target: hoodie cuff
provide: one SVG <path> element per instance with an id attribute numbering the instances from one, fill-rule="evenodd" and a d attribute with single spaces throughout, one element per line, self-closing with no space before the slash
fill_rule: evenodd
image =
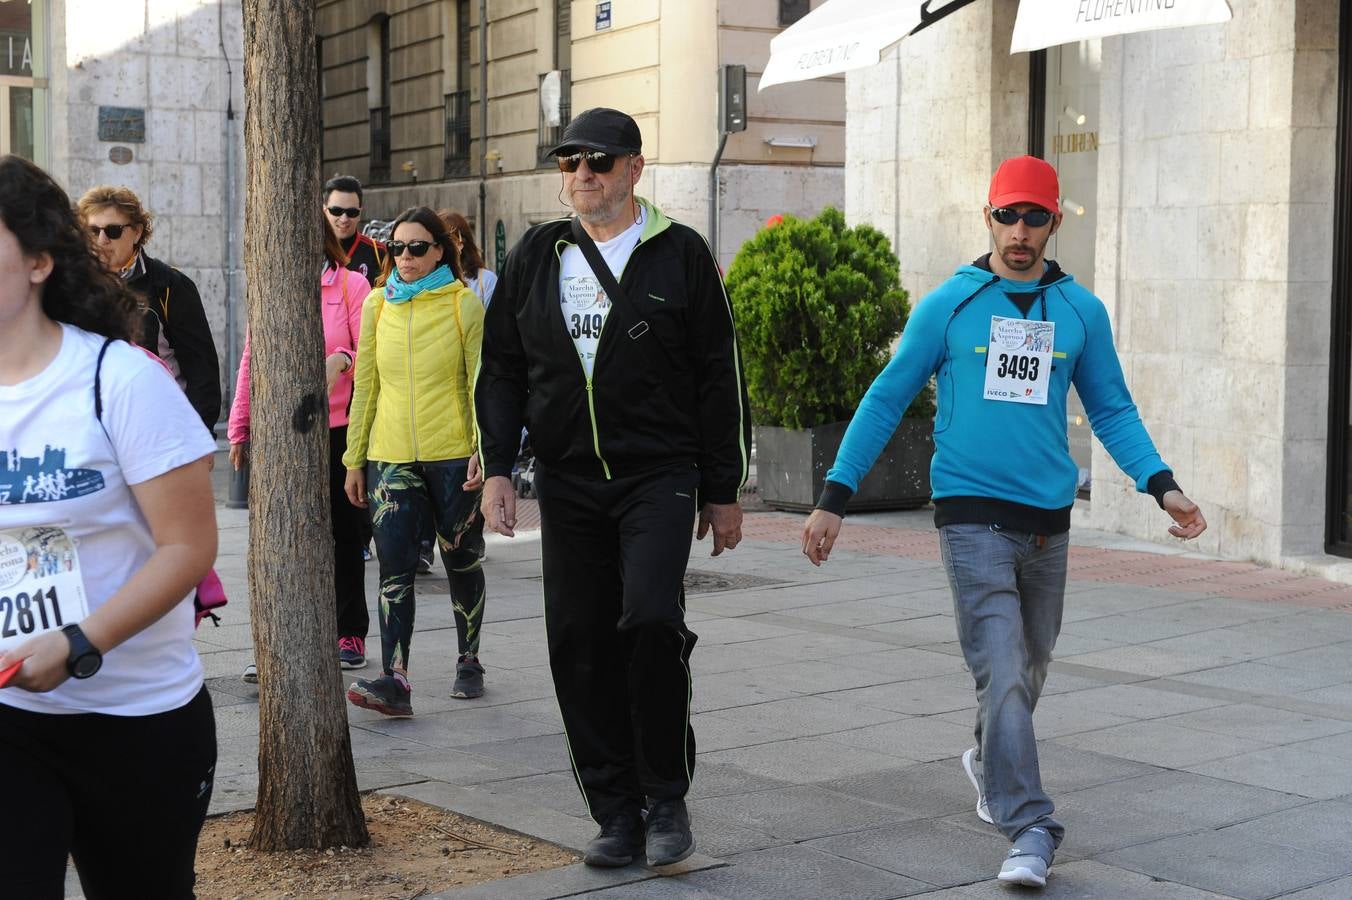
<path id="1" fill-rule="evenodd" d="M 839 516 L 844 517 L 848 501 L 852 498 L 855 491 L 843 483 L 827 480 L 815 507 Z"/>
<path id="2" fill-rule="evenodd" d="M 1171 490 L 1181 490 L 1170 470 L 1163 470 L 1156 473 L 1149 478 L 1146 486 L 1147 490 L 1154 498 L 1159 506 L 1163 510 L 1163 496 Z"/>
<path id="3" fill-rule="evenodd" d="M 504 464 L 485 461 L 483 465 L 483 474 L 484 478 L 499 477 L 506 477 L 510 479 L 514 465 L 510 463 Z"/>

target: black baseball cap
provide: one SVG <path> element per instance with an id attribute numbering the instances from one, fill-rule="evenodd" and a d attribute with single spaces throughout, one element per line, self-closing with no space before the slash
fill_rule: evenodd
<path id="1" fill-rule="evenodd" d="M 636 154 L 641 152 L 641 133 L 633 117 L 614 109 L 606 108 L 592 108 L 581 113 L 572 119 L 565 128 L 562 139 L 559 144 L 549 151 L 549 156 L 569 155 L 579 149 L 588 149 L 616 155 Z"/>

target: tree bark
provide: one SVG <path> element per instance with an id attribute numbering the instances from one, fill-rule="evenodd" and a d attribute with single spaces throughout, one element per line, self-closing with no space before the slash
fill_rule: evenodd
<path id="1" fill-rule="evenodd" d="M 246 207 L 244 238 L 247 308 L 251 339 L 251 520 L 248 567 L 253 638 L 259 677 L 260 722 L 258 799 L 251 846 L 263 850 L 364 846 L 369 841 L 357 787 L 337 653 L 328 475 L 328 419 L 319 282 L 322 260 L 320 221 L 320 100 L 315 91 L 317 81 L 313 0 L 244 0 Z"/>

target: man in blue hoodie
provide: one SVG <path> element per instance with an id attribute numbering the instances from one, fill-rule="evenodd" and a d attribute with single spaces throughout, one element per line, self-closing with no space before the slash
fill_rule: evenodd
<path id="1" fill-rule="evenodd" d="M 851 422 L 816 507 L 803 529 L 803 552 L 815 566 L 827 560 L 840 529 L 846 504 L 894 431 L 905 409 L 930 378 L 937 375 L 938 395 L 931 479 L 941 553 L 952 591 L 959 640 L 977 691 L 976 746 L 962 754 L 962 765 L 977 791 L 977 815 L 998 827 L 1014 843 L 997 876 L 1003 882 L 1041 888 L 1064 831 L 1041 784 L 1032 715 L 1042 689 L 1062 618 L 1071 507 L 1075 499 L 1078 469 L 1068 452 L 1065 399 L 1072 384 L 1078 390 L 1095 433 L 1120 468 L 1174 520 L 1168 532 L 1186 540 L 1201 534 L 1207 525 L 1198 507 L 1183 494 L 1148 436 L 1124 379 L 1103 303 L 1045 256 L 1046 245 L 1061 223 L 1058 175 L 1047 162 L 1027 155 L 1003 162 L 993 177 L 984 216 L 995 250 L 961 269 L 914 308 L 895 356 L 870 387 Z"/>

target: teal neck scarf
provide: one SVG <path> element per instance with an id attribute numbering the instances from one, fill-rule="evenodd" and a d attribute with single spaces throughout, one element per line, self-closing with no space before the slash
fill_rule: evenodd
<path id="1" fill-rule="evenodd" d="M 456 278 L 449 266 L 439 264 L 427 275 L 412 283 L 405 282 L 400 276 L 397 268 L 391 271 L 385 285 L 385 302 L 396 303 L 407 302 L 420 293 L 443 287 L 455 282 Z"/>

